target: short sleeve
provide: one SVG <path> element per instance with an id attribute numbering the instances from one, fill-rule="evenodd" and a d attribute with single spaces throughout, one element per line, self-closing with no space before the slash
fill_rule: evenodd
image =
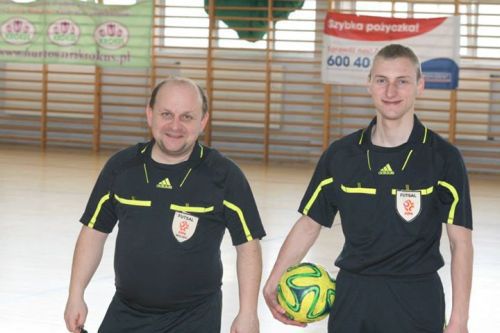
<path id="1" fill-rule="evenodd" d="M 110 159 L 102 170 L 94 186 L 84 212 L 79 222 L 81 222 L 89 227 L 105 233 L 110 233 L 113 229 L 117 221 L 117 216 L 115 210 L 114 202 L 112 199 L 113 194 L 111 188 L 114 176 L 112 159 Z"/>
<path id="2" fill-rule="evenodd" d="M 299 213 L 308 216 L 318 223 L 326 227 L 331 227 L 338 209 L 334 204 L 334 178 L 331 174 L 329 167 L 331 150 L 326 150 L 320 158 L 306 191 L 299 206 Z"/>
<path id="3" fill-rule="evenodd" d="M 260 239 L 265 236 L 265 232 L 251 188 L 246 178 L 241 170 L 235 165 L 231 163 L 225 182 L 224 199 L 223 203 L 224 209 L 224 218 L 228 229 L 230 233 L 233 245 L 238 245 L 256 239 Z"/>
<path id="4" fill-rule="evenodd" d="M 443 222 L 449 224 L 457 225 L 472 229 L 472 212 L 469 185 L 466 167 L 459 152 L 455 147 L 451 147 L 451 152 L 446 162 L 442 179 L 438 179 L 438 195 L 443 215 Z"/>

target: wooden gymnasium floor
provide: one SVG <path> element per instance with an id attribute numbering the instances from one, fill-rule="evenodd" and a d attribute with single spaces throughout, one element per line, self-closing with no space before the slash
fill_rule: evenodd
<path id="1" fill-rule="evenodd" d="M 44 332 L 48 333 L 65 332 L 63 313 L 67 293 L 73 249 L 80 225 L 77 221 L 81 215 L 94 182 L 108 154 L 95 155 L 90 152 L 49 149 L 45 154 L 36 147 L 12 146 L 2 144 L 0 151 L 0 333 Z M 474 232 L 475 254 L 474 275 L 469 328 L 471 333 L 500 332 L 500 192 L 500 176 L 471 175 L 471 186 L 475 228 Z M 291 225 L 299 216 L 296 209 L 313 169 L 312 165 L 270 166 L 247 162 L 240 164 L 252 185 L 268 235 L 262 242 L 264 257 L 264 279 L 269 273 L 281 244 Z M 102 262 L 86 293 L 89 314 L 86 325 L 90 333 L 95 333 L 113 294 L 113 274 L 112 263 L 115 238 L 113 234 L 108 240 Z M 234 249 L 226 237 L 222 250 L 225 269 L 224 282 L 223 332 L 227 332 L 238 307 Z M 337 221 L 332 229 L 325 229 L 306 259 L 323 265 L 335 275 L 337 270 L 332 261 L 342 246 L 343 238 Z M 314 324 L 305 329 L 287 327 L 275 321 L 268 312 L 261 295 L 259 309 L 262 333 L 301 332 L 325 332 L 326 321 Z M 450 286 L 449 265 L 440 271 L 447 293 L 447 301 L 450 305 Z M 441 244 L 447 265 L 450 259 L 446 235 Z"/>

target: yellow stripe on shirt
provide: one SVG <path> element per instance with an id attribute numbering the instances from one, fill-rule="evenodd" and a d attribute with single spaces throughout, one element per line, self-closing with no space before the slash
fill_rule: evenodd
<path id="1" fill-rule="evenodd" d="M 243 228 L 247 241 L 249 241 L 253 240 L 253 238 L 249 230 L 242 211 L 239 207 L 232 203 L 228 201 L 224 200 L 223 202 L 224 206 L 225 206 L 232 210 L 236 212 L 239 218 Z"/>
<path id="2" fill-rule="evenodd" d="M 150 207 L 151 205 L 151 201 L 144 200 L 128 199 L 122 198 L 115 194 L 114 196 L 117 201 L 123 204 L 128 205 L 135 206 Z"/>
<path id="3" fill-rule="evenodd" d="M 451 205 L 447 221 L 448 224 L 453 224 L 454 220 L 455 210 L 457 205 L 459 201 L 459 198 L 458 193 L 455 187 L 449 183 L 448 183 L 444 181 L 438 181 L 438 185 L 442 186 L 449 190 L 452 195 L 454 200 L 453 201 Z"/>
<path id="4" fill-rule="evenodd" d="M 89 228 L 93 228 L 94 226 L 101 209 L 103 204 L 110 198 L 110 194 L 109 192 L 103 196 L 99 201 L 96 209 L 88 225 Z"/>
<path id="5" fill-rule="evenodd" d="M 332 177 L 325 179 L 319 183 L 319 184 L 311 197 L 307 203 L 303 211 L 303 215 L 307 215 L 311 207 L 314 203 L 322 189 L 322 187 L 323 187 L 329 184 L 333 183 L 333 177 Z"/>

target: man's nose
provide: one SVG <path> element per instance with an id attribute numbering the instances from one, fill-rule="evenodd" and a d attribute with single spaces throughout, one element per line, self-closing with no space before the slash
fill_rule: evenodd
<path id="1" fill-rule="evenodd" d="M 181 127 L 181 124 L 180 117 L 174 116 L 170 123 L 171 128 L 173 129 L 177 129 Z"/>
<path id="2" fill-rule="evenodd" d="M 397 94 L 397 90 L 398 88 L 396 83 L 388 83 L 386 89 L 386 96 L 391 97 L 396 96 Z"/>

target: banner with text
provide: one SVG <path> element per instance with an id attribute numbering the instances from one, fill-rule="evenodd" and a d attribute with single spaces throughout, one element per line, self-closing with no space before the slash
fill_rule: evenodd
<path id="1" fill-rule="evenodd" d="M 62 64 L 96 65 L 104 67 L 149 67 L 151 62 L 151 53 L 153 13 L 153 1 L 139 1 L 136 5 L 122 6 L 101 5 L 77 0 L 40 0 L 29 3 L 14 3 L 9 0 L 0 0 L 0 62 L 12 62 Z"/>
<path id="2" fill-rule="evenodd" d="M 358 84 L 367 82 L 372 60 L 379 49 L 388 44 L 396 43 L 411 47 L 420 59 L 427 89 L 455 89 L 458 85 L 460 40 L 459 35 L 460 22 L 458 16 L 423 19 L 406 19 L 356 15 L 333 12 L 328 12 L 324 22 L 324 38 L 322 60 L 322 82 L 329 84 Z"/>

